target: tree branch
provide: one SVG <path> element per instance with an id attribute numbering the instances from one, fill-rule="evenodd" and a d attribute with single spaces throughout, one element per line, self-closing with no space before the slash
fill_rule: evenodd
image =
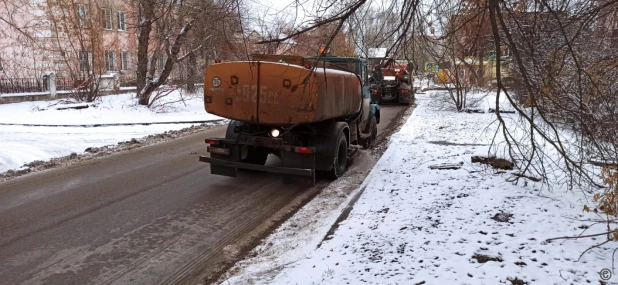
<path id="1" fill-rule="evenodd" d="M 367 0 L 360 0 L 349 8 L 348 11 L 340 15 L 341 16 L 332 17 L 326 20 L 320 21 L 301 30 L 297 32 L 291 34 L 283 38 L 279 38 L 275 39 L 260 41 L 256 44 L 275 43 L 280 43 L 298 36 L 302 34 L 313 30 L 319 27 L 333 22 L 340 21 L 344 21 L 348 19 L 353 13 L 363 5 L 364 5 Z"/>

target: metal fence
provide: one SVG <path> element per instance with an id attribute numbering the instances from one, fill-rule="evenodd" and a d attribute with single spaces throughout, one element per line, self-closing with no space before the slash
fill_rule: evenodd
<path id="1" fill-rule="evenodd" d="M 72 90 L 75 88 L 76 84 L 77 83 L 75 79 L 71 78 L 56 78 L 56 90 L 59 91 Z"/>
<path id="2" fill-rule="evenodd" d="M 0 79 L 0 93 L 21 93 L 40 92 L 44 92 L 48 91 L 46 80 L 42 79 L 32 78 L 13 78 L 9 79 Z"/>
<path id="3" fill-rule="evenodd" d="M 6 78 L 0 79 L 0 94 L 28 93 L 41 92 L 47 92 L 49 91 L 47 78 Z M 57 91 L 68 91 L 75 90 L 84 81 L 76 78 L 57 77 L 55 79 Z M 120 87 L 136 87 L 136 77 L 122 77 L 120 83 Z"/>

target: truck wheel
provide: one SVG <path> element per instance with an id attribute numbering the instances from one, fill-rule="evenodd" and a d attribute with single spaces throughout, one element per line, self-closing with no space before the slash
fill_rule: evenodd
<path id="1" fill-rule="evenodd" d="M 234 132 L 234 127 L 238 126 L 242 126 L 244 124 L 243 122 L 234 120 L 230 120 L 230 121 L 226 130 L 225 138 L 227 139 L 231 139 L 235 140 L 238 136 L 238 134 Z"/>
<path id="2" fill-rule="evenodd" d="M 368 149 L 374 147 L 377 140 L 377 122 L 375 117 L 374 115 L 371 119 L 370 124 L 371 135 L 367 138 L 365 139 L 361 139 L 361 145 L 362 145 L 364 149 Z"/>
<path id="3" fill-rule="evenodd" d="M 332 147 L 335 147 L 334 157 L 332 169 L 326 173 L 326 176 L 332 179 L 336 179 L 340 177 L 345 173 L 347 166 L 347 154 L 348 146 L 346 138 L 344 133 L 340 132 L 336 141 L 337 143 Z"/>
<path id="4" fill-rule="evenodd" d="M 269 152 L 262 148 L 245 146 L 245 149 L 241 148 L 241 157 L 240 161 L 246 163 L 261 165 L 264 165 L 267 159 Z M 238 134 L 234 132 L 234 126 L 241 126 L 245 123 L 235 120 L 231 120 L 228 125 L 226 132 L 225 138 L 234 140 L 238 138 Z M 229 159 L 229 156 L 216 155 L 220 157 Z"/>
<path id="5" fill-rule="evenodd" d="M 243 158 L 241 158 L 241 162 L 249 163 L 251 164 L 264 165 L 266 162 L 269 152 L 263 149 L 259 148 L 255 148 L 249 147 L 247 150 L 246 156 Z"/>
<path id="6" fill-rule="evenodd" d="M 225 138 L 234 140 L 236 139 L 238 135 L 234 131 L 234 127 L 237 126 L 241 126 L 243 123 L 239 121 L 234 120 L 230 120 L 230 121 L 226 130 Z M 225 160 L 229 160 L 232 158 L 228 155 L 224 155 L 212 153 L 210 153 L 210 157 L 212 158 Z"/>

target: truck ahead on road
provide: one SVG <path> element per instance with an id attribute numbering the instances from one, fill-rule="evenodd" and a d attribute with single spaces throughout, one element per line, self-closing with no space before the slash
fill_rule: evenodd
<path id="1" fill-rule="evenodd" d="M 395 60 L 391 58 L 369 58 L 369 64 L 372 65 L 371 76 L 369 79 L 371 96 L 371 102 L 373 103 L 380 104 L 388 102 L 409 105 L 414 102 L 414 90 L 412 87 L 412 76 L 407 69 L 407 66 L 401 66 L 397 65 Z"/>
<path id="2" fill-rule="evenodd" d="M 271 55 L 253 55 L 252 61 L 226 62 L 208 66 L 205 71 L 204 98 L 206 112 L 230 119 L 224 138 L 207 138 L 209 156 L 200 156 L 199 160 L 210 164 L 212 174 L 236 177 L 238 169 L 251 170 L 285 174 L 283 179 L 300 176 L 308 177 L 315 183 L 316 174 L 335 179 L 346 171 L 349 155 L 360 146 L 371 148 L 377 140 L 377 125 L 380 121 L 380 107 L 371 103 L 368 83 L 367 62 L 363 59 L 329 56 L 306 57 Z M 278 166 L 265 165 L 268 154 L 274 154 L 282 161 Z"/>

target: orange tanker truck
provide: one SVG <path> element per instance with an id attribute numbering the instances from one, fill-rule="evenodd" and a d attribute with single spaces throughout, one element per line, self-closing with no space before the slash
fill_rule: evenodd
<path id="1" fill-rule="evenodd" d="M 316 174 L 336 179 L 346 171 L 349 153 L 358 145 L 368 148 L 375 144 L 380 116 L 379 106 L 370 103 L 370 95 L 367 83 L 367 63 L 364 59 L 337 57 L 310 57 L 263 55 L 254 55 L 252 61 L 227 62 L 211 65 L 206 68 L 204 90 L 205 108 L 207 112 L 230 119 L 224 138 L 207 138 L 209 156 L 200 156 L 199 160 L 210 164 L 212 174 L 236 177 L 238 169 L 261 171 L 285 174 L 284 179 L 301 176 L 308 177 L 315 183 Z M 268 154 L 276 155 L 281 161 L 281 165 L 265 165 Z"/>

